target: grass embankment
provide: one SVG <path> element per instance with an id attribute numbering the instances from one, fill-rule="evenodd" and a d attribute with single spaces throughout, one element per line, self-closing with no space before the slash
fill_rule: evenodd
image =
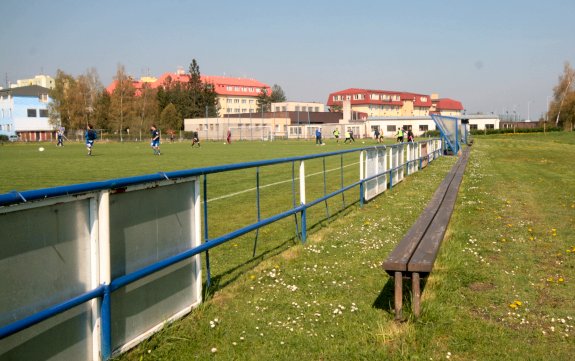
<path id="1" fill-rule="evenodd" d="M 183 360 L 196 359 L 245 360 L 381 360 L 440 359 L 465 360 L 570 360 L 575 353 L 575 304 L 573 300 L 575 276 L 575 241 L 574 237 L 575 195 L 570 160 L 575 156 L 574 137 L 568 134 L 505 136 L 476 139 L 453 217 L 434 270 L 424 289 L 421 318 L 400 323 L 393 322 L 391 279 L 381 270 L 380 263 L 412 224 L 453 162 L 454 158 L 443 158 L 365 206 L 355 210 L 313 233 L 305 246 L 297 245 L 259 264 L 216 293 L 184 320 L 171 325 L 121 358 L 127 360 Z"/>

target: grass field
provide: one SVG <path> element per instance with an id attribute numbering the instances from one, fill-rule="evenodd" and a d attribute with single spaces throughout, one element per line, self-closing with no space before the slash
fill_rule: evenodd
<path id="1" fill-rule="evenodd" d="M 421 212 L 456 158 L 441 158 L 360 209 L 356 204 L 342 208 L 340 199 L 330 201 L 330 217 L 326 219 L 325 208 L 319 206 L 311 215 L 313 228 L 307 244 L 301 245 L 294 237 L 293 218 L 261 230 L 257 257 L 252 259 L 253 233 L 216 249 L 212 253 L 214 284 L 206 296 L 206 301 L 183 320 L 171 325 L 118 359 L 127 360 L 411 360 L 571 360 L 575 354 L 575 187 L 571 160 L 575 155 L 575 135 L 571 133 L 476 137 L 453 217 L 433 272 L 423 291 L 421 318 L 398 323 L 393 320 L 393 282 L 379 266 Z M 0 146 L 0 162 L 7 176 L 0 181 L 3 190 L 19 190 L 210 165 L 343 149 L 342 144 L 319 147 L 303 142 L 235 143 L 231 146 L 208 142 L 200 149 L 190 149 L 189 144 L 164 145 L 165 156 L 153 157 L 147 145 L 97 144 L 94 157 L 88 158 L 79 144 L 38 154 L 37 147 L 18 145 Z M 224 194 L 246 184 L 255 175 L 243 172 L 246 182 L 231 187 L 225 179 L 214 179 L 214 188 Z M 231 205 L 214 201 L 209 207 L 214 224 L 226 225 L 219 215 Z M 281 181 L 292 169 L 265 170 L 266 183 Z M 233 214 L 253 212 L 253 203 L 244 203 L 254 195 L 246 193 Z M 272 186 L 265 195 L 266 209 L 273 211 L 277 193 Z M 344 159 L 351 169 L 357 158 Z M 37 160 L 49 155 L 46 167 Z M 15 170 L 25 164 L 33 171 Z M 240 222 L 254 221 L 252 213 Z M 92 161 L 98 165 L 84 171 Z M 323 164 L 309 164 L 320 170 Z M 347 198 L 357 200 L 357 192 Z M 352 170 L 345 181 L 354 177 Z"/>
<path id="2" fill-rule="evenodd" d="M 226 287 L 220 289 L 186 319 L 172 325 L 120 358 L 127 360 L 292 360 L 440 360 L 571 360 L 575 352 L 575 304 L 573 300 L 575 276 L 575 192 L 569 160 L 575 155 L 575 137 L 569 133 L 548 136 L 528 135 L 476 138 L 454 215 L 434 271 L 424 288 L 421 318 L 400 323 L 393 321 L 391 280 L 380 267 L 381 262 L 412 224 L 453 162 L 453 158 L 443 158 L 361 209 L 354 209 L 315 232 L 306 246 L 296 245 L 255 265 Z"/>
<path id="3" fill-rule="evenodd" d="M 88 157 L 84 144 L 77 142 L 66 142 L 64 147 L 59 148 L 53 143 L 0 143 L 0 164 L 3 173 L 0 179 L 0 193 L 16 190 L 20 191 L 108 179 L 202 167 L 266 159 L 270 159 L 347 149 L 375 144 L 371 139 L 364 143 L 360 141 L 346 145 L 329 141 L 324 147 L 315 146 L 314 141 L 235 142 L 227 146 L 220 142 L 203 142 L 201 148 L 191 148 L 189 142 L 161 143 L 162 156 L 154 156 L 148 142 L 134 143 L 96 142 L 92 157 Z M 38 147 L 43 147 L 45 151 L 39 152 Z"/>

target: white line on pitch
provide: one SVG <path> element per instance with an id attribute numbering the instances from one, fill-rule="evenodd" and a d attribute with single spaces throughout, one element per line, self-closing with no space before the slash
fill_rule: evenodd
<path id="1" fill-rule="evenodd" d="M 233 193 L 214 198 L 208 199 L 207 202 L 210 202 L 228 198 L 253 191 L 254 191 L 258 188 L 255 187 Z M 290 182 L 293 180 L 285 180 L 260 186 L 260 189 L 277 185 Z M 313 176 L 322 174 L 323 171 L 319 172 L 313 173 L 305 176 L 307 178 Z M 359 162 L 355 162 L 344 166 L 344 168 L 359 164 Z M 326 173 L 336 171 L 342 168 L 333 168 L 335 169 L 326 170 Z M 295 180 L 299 180 L 299 177 L 296 177 Z"/>

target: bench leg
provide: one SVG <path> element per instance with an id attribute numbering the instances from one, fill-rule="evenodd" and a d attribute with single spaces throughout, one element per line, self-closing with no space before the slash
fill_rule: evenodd
<path id="1" fill-rule="evenodd" d="M 402 302 L 403 298 L 402 289 L 402 281 L 403 277 L 402 272 L 395 272 L 394 277 L 395 286 L 394 293 L 395 320 L 400 320 L 402 316 Z"/>
<path id="2" fill-rule="evenodd" d="M 413 273 L 412 274 L 412 287 L 413 297 L 412 301 L 413 307 L 413 312 L 415 317 L 419 317 L 420 313 L 420 298 L 421 294 L 420 287 L 420 277 L 419 273 L 415 272 Z"/>

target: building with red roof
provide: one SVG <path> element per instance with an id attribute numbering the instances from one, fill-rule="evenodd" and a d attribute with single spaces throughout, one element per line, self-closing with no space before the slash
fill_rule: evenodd
<path id="1" fill-rule="evenodd" d="M 434 113 L 439 113 L 443 115 L 459 115 L 463 109 L 461 102 L 447 98 L 440 100 L 436 93 L 429 95 L 409 92 L 352 88 L 332 93 L 328 97 L 327 105 L 332 108 L 344 108 L 344 101 L 350 105 L 352 111 L 366 113 L 370 117 L 427 116 Z"/>
<path id="2" fill-rule="evenodd" d="M 271 96 L 271 88 L 266 84 L 254 79 L 219 76 L 201 75 L 202 82 L 212 84 L 217 95 L 220 115 L 232 114 L 253 113 L 257 112 L 257 97 L 265 90 Z M 144 83 L 149 83 L 151 88 L 157 88 L 163 86 L 168 82 L 175 82 L 188 83 L 191 76 L 180 69 L 174 73 L 168 72 L 164 73 L 157 79 L 149 77 L 139 81 L 130 79 L 136 89 L 136 95 L 139 95 Z M 117 86 L 116 80 L 105 89 L 111 94 Z"/>

